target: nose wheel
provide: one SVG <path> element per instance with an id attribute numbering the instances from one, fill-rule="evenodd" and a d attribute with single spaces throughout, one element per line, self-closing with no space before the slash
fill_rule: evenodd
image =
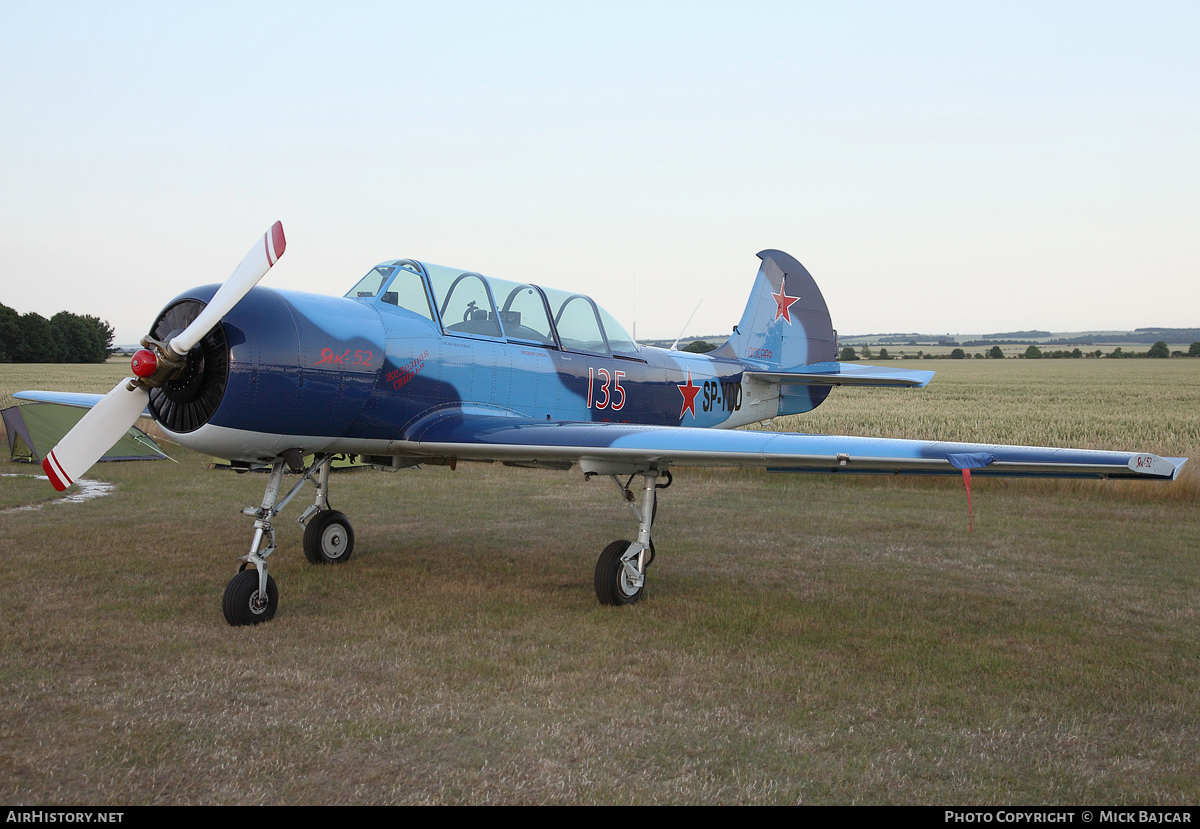
<path id="1" fill-rule="evenodd" d="M 222 607 L 226 621 L 233 626 L 253 625 L 268 621 L 274 616 L 278 603 L 278 591 L 275 581 L 271 576 L 254 569 L 241 570 L 228 584 L 223 597 Z"/>

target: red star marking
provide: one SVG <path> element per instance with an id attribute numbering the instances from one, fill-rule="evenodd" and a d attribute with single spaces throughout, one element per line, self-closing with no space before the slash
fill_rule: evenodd
<path id="1" fill-rule="evenodd" d="M 693 385 L 689 369 L 686 386 L 677 384 L 677 387 L 683 396 L 683 405 L 680 416 L 682 420 L 687 411 L 691 410 L 693 417 L 696 418 L 695 405 L 695 398 L 701 387 Z"/>
<path id="2" fill-rule="evenodd" d="M 801 298 L 799 296 L 793 297 L 786 295 L 786 285 L 783 285 L 779 294 L 771 293 L 777 304 L 776 317 L 773 319 L 778 320 L 781 316 L 791 325 L 791 320 L 789 310 L 791 306 Z"/>

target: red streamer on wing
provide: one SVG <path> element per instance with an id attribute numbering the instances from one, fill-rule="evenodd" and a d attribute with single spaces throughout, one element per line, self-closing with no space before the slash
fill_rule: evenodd
<path id="1" fill-rule="evenodd" d="M 969 468 L 962 468 L 962 473 L 966 490 L 969 519 L 969 532 L 973 534 L 973 515 L 971 501 L 970 481 L 971 477 Z"/>

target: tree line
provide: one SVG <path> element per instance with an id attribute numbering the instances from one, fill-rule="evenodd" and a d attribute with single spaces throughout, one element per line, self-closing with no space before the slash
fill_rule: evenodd
<path id="1" fill-rule="evenodd" d="M 1147 352 L 1124 352 L 1120 346 L 1106 355 L 1100 350 L 1085 352 L 1078 348 L 1071 351 L 1062 350 L 1044 351 L 1031 343 L 1020 357 L 1030 359 L 1052 358 L 1145 358 L 1200 357 L 1200 342 L 1193 342 L 1187 352 L 1179 351 L 1170 351 L 1166 341 L 1157 341 Z M 962 348 L 954 348 L 949 355 L 925 354 L 919 350 L 915 355 L 904 354 L 901 359 L 966 359 L 971 356 Z M 881 348 L 878 354 L 873 356 L 870 348 L 864 344 L 861 348 L 861 359 L 889 360 L 893 359 L 886 348 Z M 975 353 L 974 359 L 992 358 L 1004 360 L 1006 356 L 999 345 L 993 345 L 987 353 Z M 852 346 L 846 346 L 841 349 L 839 360 L 844 362 L 860 360 L 860 353 Z"/>
<path id="2" fill-rule="evenodd" d="M 91 315 L 79 315 L 61 311 L 48 320 L 35 312 L 22 314 L 0 303 L 0 363 L 102 363 L 112 354 L 113 328 L 105 321 Z"/>

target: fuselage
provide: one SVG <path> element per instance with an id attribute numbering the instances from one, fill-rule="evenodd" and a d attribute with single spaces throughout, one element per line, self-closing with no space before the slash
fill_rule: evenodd
<path id="1" fill-rule="evenodd" d="M 555 422 L 618 422 L 661 426 L 734 427 L 777 415 L 779 397 L 743 387 L 743 361 L 636 345 L 611 317 L 587 297 L 498 280 L 399 259 L 378 267 L 344 298 L 256 287 L 221 321 L 228 352 L 228 372 L 218 406 L 200 427 L 179 432 L 162 423 L 170 438 L 198 451 L 243 462 L 263 462 L 286 450 L 420 456 L 421 431 L 430 424 L 465 413 Z M 207 302 L 217 286 L 207 286 L 182 294 L 168 308 L 184 301 Z"/>

